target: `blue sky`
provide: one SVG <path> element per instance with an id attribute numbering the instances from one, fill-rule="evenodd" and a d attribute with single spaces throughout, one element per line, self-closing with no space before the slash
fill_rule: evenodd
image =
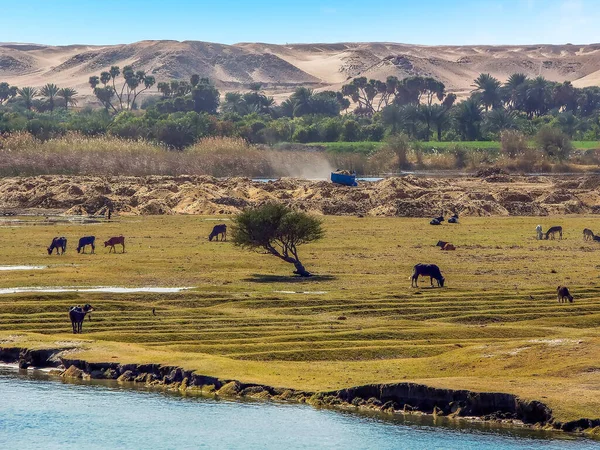
<path id="1" fill-rule="evenodd" d="M 129 43 L 146 39 L 200 40 L 230 44 L 240 42 L 296 43 L 301 42 L 383 41 L 419 44 L 480 44 L 587 43 L 600 42 L 600 5 L 598 0 L 468 0 L 464 1 L 444 0 L 355 0 L 254 1 L 130 0 L 91 1 L 87 0 L 0 0 L 2 15 L 0 22 L 0 42 L 24 42 L 60 45 L 71 44 L 106 44 Z"/>

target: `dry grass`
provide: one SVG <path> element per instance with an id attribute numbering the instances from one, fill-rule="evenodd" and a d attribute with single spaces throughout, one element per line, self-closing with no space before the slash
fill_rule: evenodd
<path id="1" fill-rule="evenodd" d="M 436 386 L 509 392 L 548 403 L 560 420 L 597 416 L 600 409 L 600 295 L 595 268 L 600 266 L 600 255 L 594 242 L 582 242 L 581 229 L 593 226 L 595 217 L 544 218 L 544 227 L 561 224 L 565 229 L 564 241 L 535 241 L 534 230 L 541 218 L 464 218 L 458 226 L 429 227 L 424 219 L 325 217 L 326 239 L 300 250 L 307 268 L 321 276 L 306 281 L 288 277 L 292 267 L 268 255 L 243 251 L 227 243 L 208 242 L 206 237 L 215 222 L 199 216 L 129 218 L 88 228 L 62 224 L 51 227 L 0 228 L 0 264 L 49 264 L 50 268 L 40 271 L 4 272 L 0 286 L 118 285 L 123 286 L 196 286 L 195 290 L 177 294 L 42 294 L 0 295 L 0 339 L 12 345 L 53 346 L 57 342 L 72 341 L 66 311 L 70 305 L 89 302 L 97 308 L 92 322 L 85 322 L 81 356 L 93 360 L 135 362 L 152 361 L 180 365 L 206 374 L 303 389 L 329 389 L 375 382 L 416 381 Z M 99 239 L 123 233 L 128 239 L 128 253 L 114 255 L 99 247 L 96 255 L 78 255 L 73 249 L 75 238 L 93 232 Z M 429 289 L 424 279 L 420 289 L 409 289 L 411 266 L 418 262 L 436 262 L 448 280 L 446 289 Z M 68 253 L 61 257 L 48 257 L 44 247 L 58 234 L 70 238 Z M 569 285 L 575 298 L 574 304 L 558 304 L 554 291 L 559 284 Z M 441 252 L 434 244 L 440 239 L 453 242 L 458 248 L 456 252 Z"/>

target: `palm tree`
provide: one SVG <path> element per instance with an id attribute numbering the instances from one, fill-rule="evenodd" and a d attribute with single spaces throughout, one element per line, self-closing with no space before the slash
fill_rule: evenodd
<path id="1" fill-rule="evenodd" d="M 470 141 L 477 140 L 480 136 L 480 124 L 482 120 L 482 113 L 480 103 L 472 98 L 471 98 L 459 104 L 457 108 L 456 119 L 459 131 L 461 134 L 463 139 Z"/>
<path id="2" fill-rule="evenodd" d="M 432 105 L 432 113 L 431 124 L 435 127 L 437 135 L 437 139 L 440 143 L 442 140 L 442 134 L 443 130 L 449 126 L 451 121 L 450 120 L 449 108 L 444 105 Z"/>
<path id="3" fill-rule="evenodd" d="M 65 100 L 64 101 L 65 110 L 68 110 L 69 105 L 74 106 L 78 105 L 77 104 L 77 100 L 74 98 L 78 93 L 75 89 L 71 88 L 63 88 L 58 91 L 57 95 Z"/>
<path id="4" fill-rule="evenodd" d="M 486 113 L 490 107 L 494 108 L 499 106 L 501 103 L 501 93 L 500 88 L 501 84 L 499 80 L 493 77 L 489 74 L 481 74 L 474 82 L 475 92 L 478 94 L 480 102 L 484 106 Z"/>
<path id="5" fill-rule="evenodd" d="M 510 75 L 503 87 L 505 103 L 509 105 L 511 109 L 519 109 L 522 107 L 525 95 L 525 88 L 528 79 L 526 75 L 522 73 L 515 73 Z"/>
<path id="6" fill-rule="evenodd" d="M 23 100 L 27 109 L 30 110 L 32 109 L 33 103 L 34 98 L 38 96 L 38 90 L 32 87 L 24 87 L 20 89 L 19 88 L 18 93 L 19 97 Z"/>
<path id="7" fill-rule="evenodd" d="M 49 83 L 42 87 L 40 91 L 42 96 L 48 98 L 48 103 L 51 113 L 54 109 L 55 104 L 54 102 L 59 90 L 58 86 L 52 83 Z"/>
<path id="8" fill-rule="evenodd" d="M 499 133 L 504 130 L 507 130 L 516 128 L 516 115 L 515 111 L 508 110 L 504 108 L 497 108 L 487 114 L 485 120 L 485 124 L 488 130 L 493 133 Z"/>
<path id="9" fill-rule="evenodd" d="M 426 129 L 425 132 L 425 141 L 429 141 L 431 133 L 431 125 L 434 119 L 435 110 L 433 106 L 440 106 L 438 105 L 423 104 L 418 106 L 419 117 L 425 124 Z"/>
<path id="10" fill-rule="evenodd" d="M 294 105 L 294 117 L 299 117 L 306 114 L 310 113 L 310 101 L 313 94 L 313 90 L 308 88 L 302 87 L 298 87 L 295 91 L 290 97 L 290 99 Z"/>
<path id="11" fill-rule="evenodd" d="M 535 113 L 539 116 L 544 115 L 547 111 L 551 93 L 549 87 L 549 82 L 544 77 L 540 76 L 527 83 L 526 98 L 526 111 L 531 118 Z"/>

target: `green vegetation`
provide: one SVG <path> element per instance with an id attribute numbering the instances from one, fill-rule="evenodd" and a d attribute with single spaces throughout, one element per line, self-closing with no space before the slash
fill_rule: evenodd
<path id="1" fill-rule="evenodd" d="M 72 356 L 94 361 L 151 362 L 174 364 L 219 377 L 310 390 L 331 389 L 377 382 L 416 381 L 434 386 L 512 393 L 549 404 L 559 421 L 598 416 L 600 408 L 600 297 L 596 269 L 600 264 L 596 243 L 582 241 L 581 229 L 594 227 L 596 217 L 510 218 L 462 218 L 459 226 L 429 227 L 424 219 L 323 217 L 324 239 L 303 246 L 303 261 L 318 276 L 307 278 L 285 276 L 289 270 L 279 259 L 242 250 L 227 242 L 209 242 L 207 237 L 216 220 L 197 216 L 120 217 L 114 222 L 92 226 L 98 241 L 123 233 L 127 240 L 127 253 L 114 255 L 100 245 L 95 255 L 78 255 L 74 250 L 76 238 L 93 232 L 83 225 L 0 227 L 0 264 L 37 264 L 50 266 L 45 270 L 4 272 L 0 280 L 0 288 L 19 286 L 195 286 L 193 290 L 177 294 L 40 293 L 0 295 L 0 345 L 73 348 Z M 438 263 L 446 279 L 447 288 L 410 289 L 409 275 L 415 262 Z M 91 322 L 85 321 L 82 336 L 72 336 L 66 310 L 71 305 L 90 303 L 96 308 Z M 564 240 L 536 241 L 534 231 L 536 224 L 564 226 Z M 69 237 L 67 254 L 49 257 L 45 249 L 53 236 Z M 558 304 L 555 289 L 560 284 L 568 285 L 576 301 L 572 304 Z M 433 245 L 441 238 L 458 246 L 456 252 L 443 252 Z"/>
<path id="2" fill-rule="evenodd" d="M 255 208 L 250 208 L 241 213 L 234 218 L 234 226 L 232 236 L 232 242 L 236 245 L 247 249 L 264 251 L 294 265 L 296 269 L 294 273 L 303 277 L 311 276 L 299 259 L 298 246 L 317 241 L 323 237 L 323 232 L 320 220 L 305 213 L 295 211 L 281 204 L 269 203 Z"/>

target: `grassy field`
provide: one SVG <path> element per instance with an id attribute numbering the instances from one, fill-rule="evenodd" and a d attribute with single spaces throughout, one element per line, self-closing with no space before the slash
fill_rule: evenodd
<path id="1" fill-rule="evenodd" d="M 0 271 L 0 289 L 18 286 L 185 286 L 195 289 L 176 294 L 37 293 L 0 295 L 0 345 L 43 347 L 75 347 L 78 357 L 94 361 L 155 362 L 179 365 L 209 375 L 308 390 L 331 389 L 376 382 L 413 381 L 441 387 L 507 392 L 548 403 L 560 420 L 600 416 L 600 248 L 597 243 L 582 242 L 581 229 L 596 228 L 597 217 L 495 218 L 464 218 L 458 226 L 430 227 L 424 219 L 324 217 L 325 239 L 302 249 L 303 263 L 318 276 L 304 281 L 289 277 L 292 267 L 268 255 L 240 250 L 225 242 L 208 242 L 206 237 L 215 222 L 205 217 L 192 216 L 120 217 L 115 222 L 96 225 L 72 225 L 0 227 L 0 265 L 39 264 L 50 266 L 42 271 Z M 76 238 L 94 233 L 99 241 L 122 232 L 127 238 L 127 254 L 111 254 L 99 245 L 95 255 L 75 253 Z M 446 278 L 447 288 L 431 290 L 423 279 L 419 289 L 410 289 L 411 266 L 419 262 L 437 262 Z M 67 314 L 69 305 L 91 303 L 97 310 L 79 338 L 71 334 Z M 534 231 L 536 224 L 564 226 L 565 240 L 535 241 Z M 64 256 L 48 256 L 45 249 L 53 236 L 68 236 L 69 248 Z M 567 284 L 575 297 L 574 304 L 558 304 L 555 293 L 558 284 Z M 456 244 L 456 252 L 441 252 L 434 244 L 440 239 Z"/>
<path id="2" fill-rule="evenodd" d="M 368 154 L 386 144 L 382 142 L 323 142 L 321 143 L 315 143 L 305 144 L 308 146 L 313 146 L 317 145 L 325 148 L 329 151 L 337 153 L 349 153 L 353 152 L 357 153 Z M 431 149 L 436 149 L 440 151 L 457 147 L 459 147 L 476 150 L 499 150 L 501 145 L 499 141 L 469 141 L 443 142 L 431 141 L 420 143 L 424 150 Z M 572 143 L 575 149 L 580 150 L 600 149 L 600 142 L 596 141 L 573 141 Z"/>

